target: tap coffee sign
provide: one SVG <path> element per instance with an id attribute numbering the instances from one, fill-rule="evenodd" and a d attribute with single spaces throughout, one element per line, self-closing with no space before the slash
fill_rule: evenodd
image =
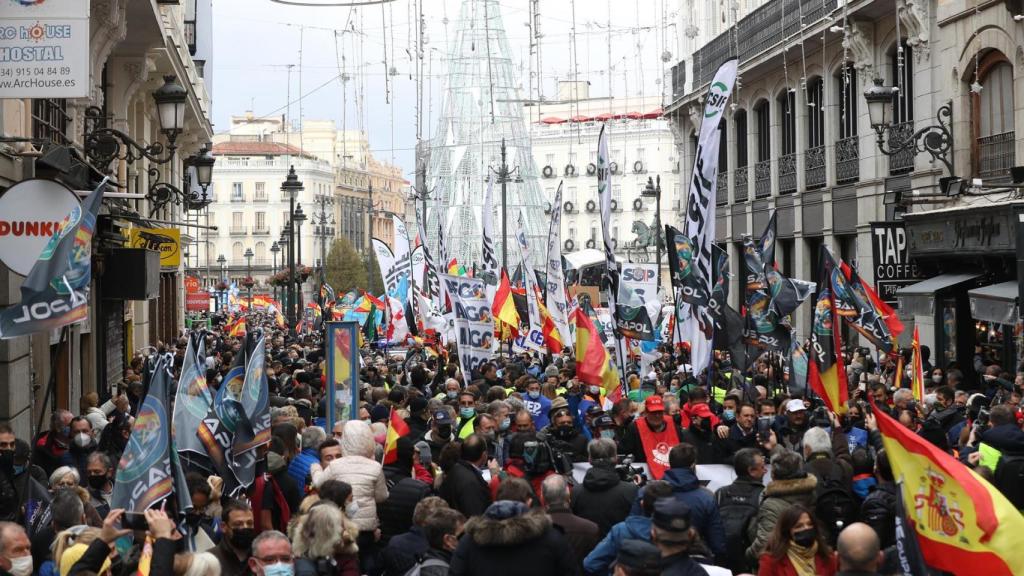
<path id="1" fill-rule="evenodd" d="M 881 299 L 895 308 L 897 304 L 896 291 L 903 287 L 918 282 L 920 277 L 916 264 L 909 260 L 909 238 L 903 222 L 880 222 L 871 224 L 871 238 L 874 267 L 873 271 L 875 290 Z"/>
<path id="2" fill-rule="evenodd" d="M 29 179 L 14 185 L 0 196 L 0 260 L 12 271 L 22 276 L 27 276 L 52 236 L 59 231 L 64 218 L 80 203 L 75 193 L 59 182 L 43 179 Z"/>

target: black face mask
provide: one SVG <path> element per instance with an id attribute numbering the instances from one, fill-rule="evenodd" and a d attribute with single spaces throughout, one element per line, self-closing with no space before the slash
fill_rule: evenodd
<path id="1" fill-rule="evenodd" d="M 816 539 L 816 530 L 810 527 L 809 529 L 801 530 L 794 533 L 792 538 L 793 542 L 803 547 L 810 547 Z"/>
<path id="2" fill-rule="evenodd" d="M 575 430 L 571 424 L 567 426 L 561 426 L 554 428 L 553 432 L 552 432 L 555 437 L 562 440 L 569 440 L 574 436 Z"/>
<path id="3" fill-rule="evenodd" d="M 101 491 L 105 488 L 108 481 L 108 477 L 101 475 L 89 475 L 88 478 L 88 484 L 90 488 L 97 491 Z"/>
<path id="4" fill-rule="evenodd" d="M 14 461 L 14 450 L 2 450 L 0 453 L 0 472 L 6 473 L 8 474 L 13 473 Z"/>
<path id="5" fill-rule="evenodd" d="M 230 538 L 230 543 L 235 549 L 248 551 L 255 537 L 255 531 L 251 528 L 243 528 L 241 529 L 234 529 Z"/>
<path id="6" fill-rule="evenodd" d="M 443 438 L 450 438 L 452 433 L 452 426 L 449 424 L 442 424 L 437 427 L 438 434 Z"/>

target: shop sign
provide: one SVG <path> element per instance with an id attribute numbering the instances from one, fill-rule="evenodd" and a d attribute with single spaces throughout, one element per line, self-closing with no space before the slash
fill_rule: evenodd
<path id="1" fill-rule="evenodd" d="M 184 280 L 184 285 L 185 289 L 188 294 L 199 292 L 200 288 L 200 281 L 198 277 L 192 276 L 186 276 Z"/>
<path id="2" fill-rule="evenodd" d="M 129 233 L 129 245 L 133 248 L 142 248 L 159 252 L 161 268 L 178 268 L 180 264 L 180 230 L 176 228 L 132 228 Z"/>
<path id="3" fill-rule="evenodd" d="M 89 57 L 90 53 L 89 22 L 90 1 L 80 0 L 7 0 L 0 5 L 0 98 L 77 98 L 89 96 Z"/>
<path id="4" fill-rule="evenodd" d="M 209 292 L 203 291 L 199 291 L 195 292 L 186 293 L 186 311 L 193 312 L 201 312 L 210 310 L 210 296 Z"/>
<path id="5" fill-rule="evenodd" d="M 879 222 L 871 224 L 872 252 L 874 267 L 874 282 L 876 292 L 882 300 L 894 307 L 898 307 L 896 294 L 897 290 L 907 285 L 915 283 L 921 278 L 916 265 L 909 258 L 909 245 L 905 222 Z"/>
<path id="6" fill-rule="evenodd" d="M 59 182 L 43 179 L 29 179 L 14 185 L 0 196 L 0 260 L 11 270 L 17 274 L 27 276 L 52 236 L 59 231 L 62 222 L 80 203 L 74 192 Z"/>

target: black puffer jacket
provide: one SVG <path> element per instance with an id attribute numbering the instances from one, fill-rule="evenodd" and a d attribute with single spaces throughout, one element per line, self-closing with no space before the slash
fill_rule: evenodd
<path id="1" fill-rule="evenodd" d="M 872 527 L 879 536 L 880 544 L 883 549 L 895 544 L 895 520 L 897 508 L 898 488 L 893 482 L 882 482 L 872 491 L 868 495 L 864 501 L 861 508 L 860 520 Z"/>
<path id="2" fill-rule="evenodd" d="M 393 536 L 407 532 L 411 528 L 413 512 L 418 502 L 431 494 L 431 487 L 425 483 L 410 476 L 409 470 L 404 472 L 399 468 L 391 466 L 385 466 L 383 470 L 388 488 L 388 497 L 386 501 L 378 505 L 378 515 L 384 544 Z"/>
<path id="3" fill-rule="evenodd" d="M 634 483 L 620 480 L 618 473 L 611 464 L 599 462 L 586 472 L 582 484 L 572 492 L 571 508 L 573 513 L 597 524 L 602 538 L 610 531 L 611 527 L 625 519 L 636 497 L 638 486 Z"/>
<path id="4" fill-rule="evenodd" d="M 453 555 L 449 575 L 454 576 L 472 575 L 489 576 L 518 576 L 526 574 L 533 576 L 558 576 L 580 574 L 567 540 L 552 525 L 551 519 L 541 510 L 528 508 L 520 502 L 500 501 L 490 505 L 482 516 L 472 518 L 465 524 L 465 532 Z"/>

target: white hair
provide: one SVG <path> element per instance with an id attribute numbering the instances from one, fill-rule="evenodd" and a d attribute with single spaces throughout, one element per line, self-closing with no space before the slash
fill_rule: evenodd
<path id="1" fill-rule="evenodd" d="M 58 482 L 68 475 L 70 475 L 75 479 L 75 484 L 79 484 L 81 479 L 78 471 L 76 468 L 69 466 L 61 466 L 52 473 L 49 478 L 49 487 L 54 488 Z"/>
<path id="2" fill-rule="evenodd" d="M 902 401 L 909 401 L 913 400 L 913 393 L 910 389 L 904 388 L 900 388 L 894 393 L 893 398 L 894 403 Z"/>
<path id="3" fill-rule="evenodd" d="M 811 427 L 804 433 L 803 440 L 805 455 L 809 455 L 817 453 L 828 453 L 831 457 L 832 451 L 832 445 L 830 436 L 823 428 L 815 427 Z"/>
<path id="4" fill-rule="evenodd" d="M 216 556 L 208 552 L 199 552 L 191 555 L 191 561 L 189 567 L 184 576 L 220 576 L 221 572 L 221 567 L 219 561 Z"/>

